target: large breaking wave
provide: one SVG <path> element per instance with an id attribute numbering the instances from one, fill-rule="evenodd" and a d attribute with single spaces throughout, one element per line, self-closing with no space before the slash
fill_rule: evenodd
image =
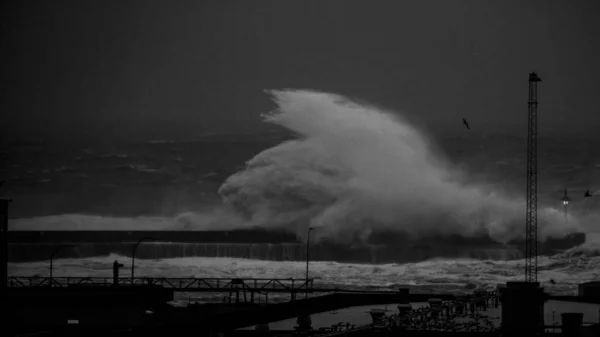
<path id="1" fill-rule="evenodd" d="M 10 220 L 10 230 L 155 230 L 160 229 L 183 230 L 221 230 L 252 226 L 284 228 L 305 237 L 307 226 L 319 226 L 312 239 L 327 237 L 345 243 L 357 239 L 364 239 L 374 232 L 386 236 L 389 230 L 422 237 L 452 234 L 467 237 L 491 237 L 499 243 L 521 238 L 524 234 L 525 203 L 522 191 L 501 190 L 494 181 L 482 181 L 480 173 L 474 175 L 459 166 L 463 163 L 450 163 L 422 132 L 394 113 L 365 104 L 357 104 L 341 96 L 317 92 L 288 90 L 270 92 L 277 106 L 273 112 L 264 116 L 266 121 L 293 132 L 296 138 L 263 151 L 247 162 L 246 167 L 226 180 L 219 191 L 224 201 L 223 205 L 205 205 L 174 216 L 165 215 L 129 217 L 109 216 L 105 214 L 62 214 Z M 571 209 L 568 221 L 564 220 L 562 212 L 550 207 L 539 207 L 541 239 L 576 231 L 592 232 L 600 216 L 589 207 L 588 199 Z M 588 235 L 587 246 L 578 248 L 587 252 L 597 251 L 600 240 Z"/>
<path id="2" fill-rule="evenodd" d="M 264 151 L 250 160 L 245 169 L 230 177 L 219 190 L 228 207 L 241 217 L 243 224 L 287 228 L 301 235 L 311 226 L 319 227 L 315 234 L 316 238 L 327 236 L 343 242 L 367 238 L 372 231 L 391 230 L 405 232 L 416 237 L 445 234 L 458 234 L 464 236 L 488 236 L 501 242 L 522 238 L 525 201 L 517 194 L 490 188 L 483 184 L 469 181 L 469 174 L 448 162 L 432 145 L 425 135 L 396 114 L 363 104 L 359 104 L 339 95 L 309 91 L 288 90 L 270 92 L 278 108 L 264 117 L 266 121 L 288 129 L 297 134 L 296 138 Z M 545 207 L 539 211 L 541 236 L 556 235 L 579 229 L 580 224 L 572 218 L 567 229 L 562 213 L 553 208 Z"/>

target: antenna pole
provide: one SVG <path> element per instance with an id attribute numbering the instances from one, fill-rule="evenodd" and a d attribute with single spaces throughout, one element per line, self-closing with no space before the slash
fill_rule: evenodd
<path id="1" fill-rule="evenodd" d="M 538 254 L 538 235 L 537 212 L 537 176 L 538 172 L 537 165 L 537 141 L 538 131 L 537 126 L 538 104 L 537 98 L 538 84 L 541 80 L 536 73 L 529 73 L 528 124 L 527 168 L 527 190 L 526 213 L 526 223 L 525 282 L 537 282 L 538 264 L 537 256 Z"/>
<path id="2" fill-rule="evenodd" d="M 563 200 L 564 213 L 565 225 L 565 231 L 567 227 L 568 229 L 568 207 L 570 199 L 568 198 L 567 189 L 565 188 Z"/>

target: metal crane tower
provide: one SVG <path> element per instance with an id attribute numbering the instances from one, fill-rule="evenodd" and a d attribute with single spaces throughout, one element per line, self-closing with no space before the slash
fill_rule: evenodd
<path id="1" fill-rule="evenodd" d="M 529 73 L 528 124 L 527 170 L 527 189 L 526 212 L 526 223 L 525 282 L 537 282 L 538 264 L 537 257 L 538 241 L 537 210 L 537 133 L 538 135 L 537 124 L 538 105 L 537 98 L 538 84 L 541 80 L 536 73 Z"/>

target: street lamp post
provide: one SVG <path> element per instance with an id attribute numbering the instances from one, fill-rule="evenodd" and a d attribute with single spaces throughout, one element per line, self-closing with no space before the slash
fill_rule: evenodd
<path id="1" fill-rule="evenodd" d="M 135 260 L 135 256 L 136 250 L 139 244 L 142 242 L 147 240 L 156 241 L 157 239 L 153 237 L 143 237 L 134 245 L 132 254 L 132 258 L 131 277 L 131 283 L 133 286 L 134 282 L 134 278 Z"/>
<path id="2" fill-rule="evenodd" d="M 310 243 L 310 236 L 311 232 L 313 229 L 313 227 L 309 227 L 308 230 L 306 248 L 306 273 L 305 278 L 306 298 L 308 298 L 308 289 L 309 275 L 309 271 Z"/>
<path id="3" fill-rule="evenodd" d="M 49 286 L 52 286 L 53 282 L 53 261 L 54 257 L 61 249 L 66 248 L 71 248 L 79 246 L 77 245 L 69 244 L 67 245 L 61 245 L 57 246 L 50 256 L 50 268 L 49 270 L 50 282 Z"/>
<path id="4" fill-rule="evenodd" d="M 568 223 L 568 207 L 570 199 L 569 198 L 567 194 L 567 189 L 565 188 L 564 192 L 563 201 L 562 199 L 564 210 L 565 228 L 567 227 Z"/>

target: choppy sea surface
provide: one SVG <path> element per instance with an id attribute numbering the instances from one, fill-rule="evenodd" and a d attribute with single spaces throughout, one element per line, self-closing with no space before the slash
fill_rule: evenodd
<path id="1" fill-rule="evenodd" d="M 474 234 L 482 230 L 499 237 L 523 233 L 525 179 L 526 141 L 523 136 L 492 134 L 474 130 L 461 136 L 429 139 L 411 126 L 377 109 L 344 102 L 332 95 L 306 92 L 280 92 L 275 94 L 280 111 L 267 119 L 278 127 L 257 134 L 201 135 L 192 141 L 155 140 L 135 143 L 63 143 L 39 142 L 3 144 L 0 153 L 0 178 L 6 182 L 0 194 L 11 197 L 9 228 L 14 229 L 145 229 L 170 228 L 184 217 L 187 226 L 222 228 L 227 218 L 213 212 L 227 199 L 231 208 L 239 212 L 236 219 L 273 226 L 307 226 L 316 220 L 328 222 L 331 235 L 341 236 L 348 232 L 368 235 L 371 226 L 390 228 L 400 222 L 404 229 Z M 569 213 L 586 220 L 584 229 L 590 236 L 584 247 L 576 247 L 571 253 L 541 258 L 539 279 L 551 293 L 572 293 L 579 282 L 598 279 L 599 261 L 597 216 L 600 196 L 584 198 L 585 190 L 595 191 L 600 185 L 600 157 L 597 140 L 542 136 L 539 140 L 539 202 L 549 216 L 555 233 L 577 221 L 576 217 L 563 219 L 562 198 L 566 187 L 569 194 Z M 445 260 L 434 259 L 415 263 L 380 265 L 358 265 L 333 262 L 315 262 L 311 264 L 311 276 L 326 284 L 348 287 L 390 289 L 403 285 L 438 290 L 458 291 L 478 287 L 494 287 L 498 284 L 523 278 L 523 261 Z M 139 260 L 138 274 L 157 277 L 303 277 L 304 263 L 212 258 L 182 258 L 178 259 Z M 55 261 L 55 276 L 110 276 L 113 261 L 127 258 L 113 255 L 105 257 Z M 47 263 L 10 264 L 10 273 L 14 275 L 47 275 Z"/>
<path id="2" fill-rule="evenodd" d="M 83 143 L 60 144 L 39 142 L 3 144 L 0 153 L 0 177 L 5 183 L 0 194 L 13 198 L 10 208 L 10 218 L 27 218 L 50 215 L 79 214 L 124 217 L 157 216 L 173 216 L 187 211 L 204 210 L 221 201 L 217 191 L 228 177 L 242 169 L 247 161 L 260 152 L 291 138 L 289 134 L 276 130 L 272 132 L 249 135 L 208 135 L 191 142 L 152 141 L 144 143 L 103 144 Z M 541 138 L 540 142 L 539 183 L 540 202 L 550 201 L 559 205 L 565 188 L 568 188 L 573 208 L 585 202 L 585 207 L 594 208 L 598 206 L 597 198 L 583 200 L 584 190 L 600 188 L 600 154 L 597 143 L 584 139 Z M 483 177 L 492 185 L 512 186 L 517 190 L 525 191 L 525 174 L 526 142 L 523 137 L 478 134 L 472 137 L 455 137 L 439 140 L 439 144 L 455 164 L 469 169 L 474 178 Z"/>
<path id="3" fill-rule="evenodd" d="M 198 142 L 180 143 L 167 141 L 106 146 L 67 147 L 42 144 L 16 145 L 2 153 L 2 179 L 6 180 L 5 194 L 14 198 L 9 210 L 13 218 L 42 218 L 52 215 L 57 226 L 71 214 L 81 214 L 79 222 L 87 218 L 101 219 L 108 216 L 120 218 L 124 227 L 143 222 L 144 217 L 155 219 L 174 216 L 183 211 L 200 210 L 220 201 L 216 191 L 226 178 L 244 165 L 245 160 L 264 149 L 280 142 L 283 135 L 262 134 L 253 136 L 243 135 L 223 137 L 209 136 Z M 468 291 L 473 287 L 492 287 L 498 284 L 523 278 L 523 261 L 434 260 L 416 263 L 380 265 L 359 265 L 330 262 L 312 262 L 310 268 L 311 276 L 328 285 L 370 289 L 391 289 L 405 285 L 434 290 L 451 291 Z M 300 262 L 280 262 L 214 258 L 183 258 L 181 259 L 140 260 L 136 263 L 139 276 L 168 277 L 261 277 L 302 278 L 305 265 Z M 560 200 L 563 186 L 569 185 L 574 204 L 586 202 L 586 207 L 596 207 L 596 201 L 577 196 L 600 180 L 600 163 L 588 157 L 574 164 L 562 164 L 569 146 L 585 146 L 585 142 L 550 140 L 541 160 L 541 193 L 544 199 Z M 481 137 L 478 143 L 458 138 L 445 143 L 455 160 L 468 164 L 471 168 L 517 185 L 521 183 L 522 165 L 514 167 L 508 164 L 521 161 L 524 153 L 520 138 L 499 137 Z M 575 293 L 577 283 L 600 278 L 600 260 L 594 250 L 571 256 L 561 255 L 540 258 L 540 280 L 548 291 L 558 294 Z M 62 259 L 55 261 L 54 276 L 94 276 L 111 277 L 113 260 L 128 262 L 128 257 L 112 256 L 76 260 Z M 10 264 L 10 275 L 48 275 L 48 262 Z M 561 146 L 550 147 L 550 141 Z"/>
<path id="4" fill-rule="evenodd" d="M 419 291 L 444 292 L 461 292 L 470 293 L 474 289 L 492 289 L 509 281 L 521 281 L 524 276 L 524 261 L 456 260 L 431 259 L 427 261 L 404 264 L 371 265 L 367 264 L 351 264 L 332 262 L 310 262 L 309 277 L 316 278 L 314 286 L 338 287 L 348 289 L 367 290 L 392 290 L 407 286 Z M 305 278 L 306 262 L 281 262 L 226 258 L 177 258 L 179 259 L 136 260 L 136 277 L 197 278 Z M 554 256 L 540 258 L 538 279 L 548 292 L 555 294 L 576 294 L 578 284 L 585 281 L 598 280 L 600 276 L 600 256 L 589 257 L 584 254 L 571 255 L 562 254 Z M 104 257 L 77 259 L 60 259 L 55 261 L 53 275 L 57 277 L 67 276 L 78 277 L 112 277 L 112 264 L 116 260 L 126 265 L 121 274 L 128 276 L 131 265 L 131 258 L 122 256 L 111 255 Z M 9 274 L 16 276 L 35 276 L 44 277 L 48 275 L 49 263 L 45 262 L 9 264 Z"/>

